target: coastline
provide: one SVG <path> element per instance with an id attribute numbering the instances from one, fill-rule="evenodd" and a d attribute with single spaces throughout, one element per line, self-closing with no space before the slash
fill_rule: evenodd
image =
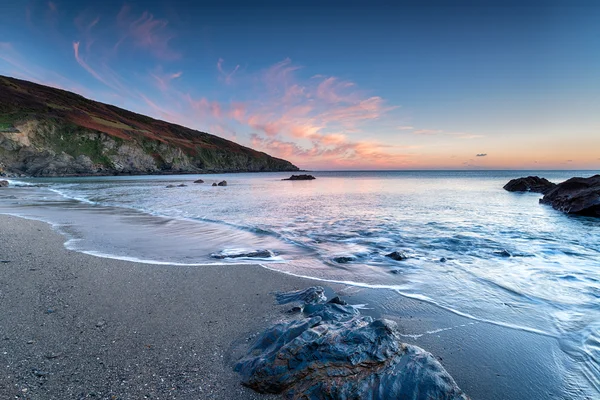
<path id="1" fill-rule="evenodd" d="M 232 367 L 235 355 L 245 347 L 244 339 L 262 330 L 280 315 L 282 308 L 275 305 L 273 291 L 303 289 L 315 282 L 269 271 L 256 265 L 198 266 L 191 267 L 152 265 L 100 258 L 67 250 L 63 246 L 64 238 L 42 222 L 0 215 L 0 260 L 9 262 L 0 264 L 0 364 L 4 368 L 0 378 L 0 398 L 56 399 L 102 398 L 158 398 L 247 399 L 268 398 L 242 386 Z"/>
<path id="2" fill-rule="evenodd" d="M 0 260 L 10 262 L 0 264 L 0 362 L 5 372 L 0 378 L 0 397 L 40 399 L 67 398 L 114 398 L 251 399 L 278 398 L 258 394 L 242 386 L 232 366 L 246 348 L 248 339 L 285 315 L 287 308 L 275 305 L 272 292 L 302 289 L 316 285 L 327 286 L 352 304 L 368 304 L 363 314 L 396 320 L 403 341 L 421 347 L 434 355 L 472 399 L 502 399 L 589 398 L 566 380 L 561 351 L 555 338 L 471 320 L 423 301 L 403 297 L 391 290 L 368 289 L 298 277 L 250 264 L 180 266 L 142 263 L 97 257 L 65 249 L 65 237 L 43 222 L 0 214 Z"/>

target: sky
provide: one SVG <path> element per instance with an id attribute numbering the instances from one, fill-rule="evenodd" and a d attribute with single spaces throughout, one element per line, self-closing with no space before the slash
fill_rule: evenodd
<path id="1" fill-rule="evenodd" d="M 259 1 L 141 1 L 3 0 L 0 4 L 0 74 L 57 87 L 153 117 L 208 132 L 287 160 L 305 169 L 348 170 L 383 169 L 600 169 L 600 1 L 465 1 Z"/>

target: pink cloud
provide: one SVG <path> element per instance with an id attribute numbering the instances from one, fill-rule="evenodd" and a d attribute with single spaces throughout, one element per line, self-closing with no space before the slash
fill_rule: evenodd
<path id="1" fill-rule="evenodd" d="M 181 71 L 173 73 L 165 74 L 160 69 L 155 72 L 149 74 L 153 79 L 161 91 L 166 92 L 170 87 L 170 82 L 181 77 L 184 74 Z"/>
<path id="2" fill-rule="evenodd" d="M 422 129 L 421 129 L 413 131 L 413 134 L 418 135 L 434 135 L 438 134 L 443 133 L 443 130 Z"/>
<path id="3" fill-rule="evenodd" d="M 117 20 L 118 26 L 124 31 L 124 35 L 115 46 L 116 50 L 124 40 L 129 39 L 138 47 L 142 48 L 151 52 L 156 58 L 167 60 L 175 60 L 181 58 L 181 54 L 171 49 L 169 42 L 176 36 L 168 31 L 168 20 L 156 19 L 153 14 L 146 11 L 141 14 L 137 19 L 133 19 L 130 15 L 130 6 L 124 5 L 117 16 Z"/>

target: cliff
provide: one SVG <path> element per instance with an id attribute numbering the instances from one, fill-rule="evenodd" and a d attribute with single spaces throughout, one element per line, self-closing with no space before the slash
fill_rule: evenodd
<path id="1" fill-rule="evenodd" d="M 297 167 L 287 161 L 273 157 L 216 136 L 138 114 L 110 105 L 90 100 L 74 93 L 8 77 L 0 76 L 0 175 L 54 176 L 198 173 L 225 172 L 298 171 Z"/>

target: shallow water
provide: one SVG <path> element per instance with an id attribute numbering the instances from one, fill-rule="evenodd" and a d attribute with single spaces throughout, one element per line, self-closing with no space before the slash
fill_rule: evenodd
<path id="1" fill-rule="evenodd" d="M 223 251 L 269 249 L 277 257 L 259 260 L 271 268 L 298 275 L 373 287 L 392 288 L 405 296 L 421 299 L 475 320 L 554 337 L 575 368 L 566 385 L 579 391 L 584 386 L 600 396 L 600 219 L 569 216 L 538 204 L 539 194 L 506 192 L 501 187 L 512 178 L 536 173 L 557 183 L 573 176 L 592 176 L 594 171 L 502 171 L 452 172 L 424 171 L 420 172 L 316 172 L 317 181 L 280 181 L 288 175 L 275 173 L 251 174 L 202 175 L 207 184 L 191 184 L 198 176 L 23 179 L 24 183 L 48 184 L 46 188 L 24 188 L 0 193 L 0 211 L 51 222 L 70 238 L 66 247 L 96 255 L 167 264 L 197 264 L 228 261 L 211 259 L 210 254 Z M 404 251 L 410 259 L 396 262 L 383 255 L 396 250 Z M 227 179 L 228 187 L 211 187 L 211 182 Z M 165 188 L 169 184 L 187 183 L 187 187 Z M 349 263 L 335 262 L 336 257 L 350 257 Z"/>

